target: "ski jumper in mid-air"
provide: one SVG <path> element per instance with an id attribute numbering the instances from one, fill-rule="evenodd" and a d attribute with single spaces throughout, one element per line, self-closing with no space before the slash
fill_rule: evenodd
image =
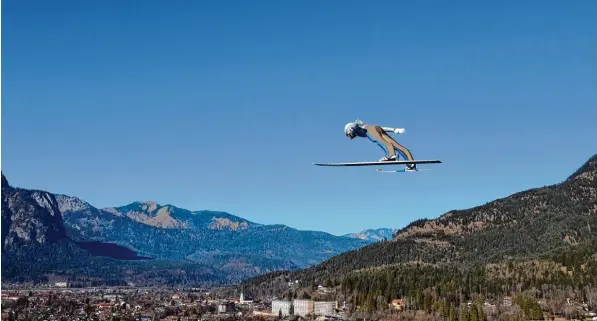
<path id="1" fill-rule="evenodd" d="M 396 142 L 387 132 L 391 132 L 401 134 L 405 131 L 403 128 L 398 128 L 384 127 L 376 125 L 368 125 L 364 124 L 359 120 L 346 124 L 344 131 L 346 136 L 353 140 L 356 137 L 365 137 L 375 143 L 383 149 L 386 155 L 378 161 L 391 161 L 398 160 L 398 153 L 406 160 L 414 160 L 414 159 L 410 151 L 405 147 Z M 406 167 L 407 170 L 416 170 L 416 164 L 408 164 Z"/>

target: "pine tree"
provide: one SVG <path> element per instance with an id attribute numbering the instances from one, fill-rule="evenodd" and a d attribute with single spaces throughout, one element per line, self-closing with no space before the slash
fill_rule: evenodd
<path id="1" fill-rule="evenodd" d="M 449 315 L 449 321 L 456 321 L 456 310 L 454 305 L 452 304 L 450 304 Z"/>
<path id="2" fill-rule="evenodd" d="M 480 321 L 485 321 L 486 319 L 486 317 L 483 309 L 483 305 L 482 304 L 478 304 L 480 305 L 477 305 L 478 319 Z"/>
<path id="3" fill-rule="evenodd" d="M 417 289 L 415 293 L 415 300 L 416 304 L 415 305 L 415 309 L 420 309 L 423 305 L 423 299 L 421 293 L 419 289 Z"/>
<path id="4" fill-rule="evenodd" d="M 525 311 L 525 313 L 529 319 L 538 320 L 536 319 L 541 319 L 544 317 L 543 316 L 540 305 L 538 304 L 536 300 L 530 299 L 527 305 L 527 311 Z"/>
<path id="5" fill-rule="evenodd" d="M 466 305 L 462 305 L 460 309 L 460 316 L 459 321 L 469 321 L 468 315 L 469 316 L 467 307 Z"/>
<path id="6" fill-rule="evenodd" d="M 431 295 L 427 294 L 424 294 L 424 309 L 427 313 L 431 313 L 432 303 L 432 299 Z"/>
<path id="7" fill-rule="evenodd" d="M 368 311 L 372 311 L 375 307 L 375 306 L 372 293 L 370 291 L 366 299 L 366 304 L 365 304 L 368 310 Z"/>
<path id="8" fill-rule="evenodd" d="M 475 306 L 472 306 L 469 312 L 470 316 L 470 321 L 479 321 L 478 316 L 477 310 Z"/>
<path id="9" fill-rule="evenodd" d="M 438 303 L 438 307 L 437 308 L 440 314 L 440 316 L 444 321 L 447 316 L 447 308 L 445 304 L 445 300 L 441 300 L 443 301 L 436 302 Z"/>

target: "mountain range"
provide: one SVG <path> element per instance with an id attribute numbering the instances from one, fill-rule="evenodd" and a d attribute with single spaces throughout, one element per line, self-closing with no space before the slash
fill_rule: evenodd
<path id="1" fill-rule="evenodd" d="M 48 257 L 55 257 L 55 253 L 64 253 L 64 244 L 75 258 L 65 270 L 85 265 L 85 260 L 111 260 L 101 264 L 108 266 L 121 264 L 148 267 L 157 264 L 166 269 L 171 262 L 175 267 L 185 263 L 209 271 L 208 282 L 238 280 L 255 275 L 278 270 L 295 270 L 319 263 L 342 252 L 361 247 L 376 240 L 334 235 L 324 232 L 299 230 L 283 225 L 268 225 L 256 223 L 224 212 L 212 211 L 191 211 L 171 205 L 161 205 L 151 201 L 135 202 L 124 206 L 99 209 L 76 197 L 42 191 L 11 187 L 2 173 L 2 186 L 3 208 L 9 209 L 2 213 L 2 235 L 3 271 L 14 271 L 5 275 L 23 278 L 18 268 L 10 270 L 11 262 L 28 265 L 28 254 L 33 259 L 35 251 L 45 251 Z M 56 263 L 46 262 L 47 266 L 56 266 Z M 121 260 L 128 260 L 125 264 Z"/>
<path id="2" fill-rule="evenodd" d="M 299 279 L 303 289 L 293 289 L 295 294 L 304 291 L 302 296 L 307 296 L 315 284 L 343 285 L 342 289 L 348 297 L 355 295 L 357 304 L 363 304 L 382 294 L 389 300 L 392 295 L 413 293 L 405 290 L 421 291 L 427 287 L 438 295 L 450 288 L 457 299 L 466 292 L 485 285 L 486 294 L 491 290 L 497 292 L 531 287 L 540 288 L 542 284 L 550 285 L 545 289 L 556 289 L 555 284 L 572 289 L 581 289 L 585 286 L 597 287 L 597 155 L 593 155 L 588 161 L 560 183 L 519 192 L 469 209 L 451 210 L 434 219 L 420 219 L 395 232 L 392 238 L 343 253 L 321 263 L 302 270 L 270 273 L 255 277 L 242 283 L 245 292 L 257 296 L 268 295 L 281 297 L 288 294 L 287 281 Z M 515 263 L 520 265 L 521 276 L 516 276 L 512 267 Z M 459 287 L 463 280 L 478 280 Z M 551 268 L 543 271 L 539 268 L 543 266 Z M 376 283 L 380 287 L 370 287 Z M 487 283 L 501 278 L 494 283 Z"/>
<path id="3" fill-rule="evenodd" d="M 5 281 L 45 281 L 61 276 L 79 284 L 150 284 L 195 283 L 208 284 L 244 281 L 241 286 L 254 295 L 269 293 L 276 295 L 287 293 L 288 280 L 301 280 L 301 284 L 338 284 L 360 272 L 412 264 L 423 264 L 435 267 L 452 267 L 459 273 L 477 267 L 501 266 L 507 262 L 545 260 L 565 271 L 572 264 L 585 281 L 584 273 L 597 273 L 597 232 L 597 154 L 560 183 L 524 191 L 469 209 L 449 211 L 434 219 L 420 219 L 399 230 L 388 229 L 366 230 L 358 233 L 336 236 L 321 232 L 297 230 L 283 225 L 267 225 L 255 223 L 227 213 L 211 211 L 192 211 L 153 202 L 135 202 L 125 206 L 99 209 L 78 198 L 49 192 L 12 187 L 2 173 L 2 274 Z M 576 252 L 574 260 L 568 256 Z M 370 282 L 361 280 L 359 284 Z"/>

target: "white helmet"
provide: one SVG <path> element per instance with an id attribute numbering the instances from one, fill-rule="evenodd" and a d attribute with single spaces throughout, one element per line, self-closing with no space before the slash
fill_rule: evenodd
<path id="1" fill-rule="evenodd" d="M 349 134 L 353 133 L 354 129 L 359 126 L 363 124 L 363 122 L 362 121 L 357 119 L 355 122 L 347 123 L 345 126 L 344 131 L 345 135 L 349 135 Z"/>
<path id="2" fill-rule="evenodd" d="M 356 126 L 356 124 L 352 123 L 347 123 L 344 129 L 345 136 L 346 135 L 347 135 L 353 132 L 353 131 Z"/>

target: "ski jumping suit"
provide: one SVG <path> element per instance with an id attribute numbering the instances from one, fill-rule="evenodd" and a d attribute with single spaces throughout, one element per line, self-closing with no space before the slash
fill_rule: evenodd
<path id="1" fill-rule="evenodd" d="M 363 124 L 355 127 L 353 132 L 355 136 L 366 137 L 370 140 L 375 143 L 383 149 L 385 153 L 387 158 L 396 157 L 396 152 L 406 160 L 414 160 L 414 159 L 410 151 L 405 147 L 396 142 L 391 136 L 386 133 L 386 130 L 391 131 L 394 129 L 387 129 L 383 127 L 375 125 L 367 125 Z"/>

